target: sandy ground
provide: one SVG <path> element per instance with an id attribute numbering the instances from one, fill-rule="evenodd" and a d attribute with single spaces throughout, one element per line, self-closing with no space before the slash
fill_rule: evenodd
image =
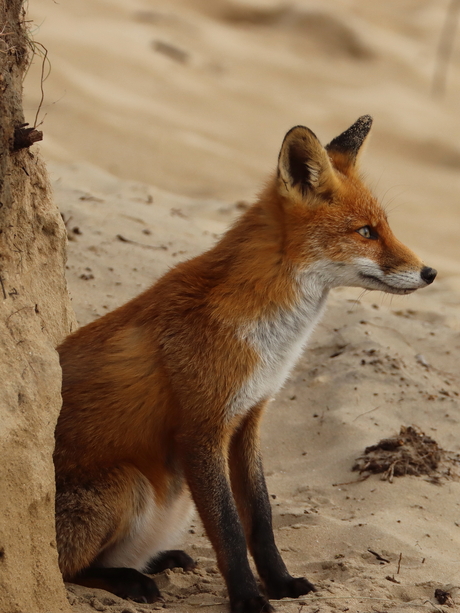
<path id="1" fill-rule="evenodd" d="M 43 152 L 49 162 L 55 194 L 70 233 L 68 279 L 79 324 L 87 323 L 142 291 L 170 266 L 209 247 L 254 195 L 274 165 L 284 132 L 295 124 L 306 124 L 326 143 L 365 112 L 374 115 L 375 131 L 362 165 L 368 181 L 389 210 L 391 224 L 397 235 L 440 272 L 432 287 L 405 298 L 338 289 L 331 297 L 328 312 L 288 383 L 271 405 L 264 422 L 263 443 L 267 480 L 272 499 L 276 537 L 291 572 L 312 579 L 320 591 L 296 602 L 277 602 L 277 610 L 289 612 L 453 611 L 456 607 L 436 601 L 435 589 L 448 590 L 460 610 L 460 483 L 457 478 L 399 477 L 388 483 L 375 474 L 363 481 L 350 469 L 365 447 L 399 432 L 401 425 L 415 425 L 449 451 L 460 453 L 460 378 L 457 361 L 460 357 L 459 133 L 460 54 L 458 41 L 454 50 L 444 97 L 430 95 L 438 41 L 448 3 L 424 0 L 290 2 L 177 0 L 166 2 L 119 0 L 72 0 L 59 4 L 46 0 L 34 0 L 28 8 L 38 28 L 33 36 L 48 48 L 53 71 L 45 84 Z M 163 607 L 178 612 L 227 610 L 225 587 L 216 569 L 213 552 L 197 519 L 182 546 L 200 562 L 196 571 L 188 574 L 167 571 L 157 578 L 166 603 L 138 606 L 101 592 L 69 585 L 69 597 L 76 611 L 140 612 Z M 38 58 L 26 82 L 26 118 L 32 122 L 40 99 Z"/>

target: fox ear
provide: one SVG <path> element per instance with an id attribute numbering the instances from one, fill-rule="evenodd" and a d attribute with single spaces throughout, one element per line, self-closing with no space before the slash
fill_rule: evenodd
<path id="1" fill-rule="evenodd" d="M 312 131 L 303 126 L 296 126 L 287 133 L 284 139 L 279 156 L 278 165 L 278 176 L 281 181 L 280 190 L 287 191 L 288 195 L 304 200 L 310 195 L 326 196 L 333 188 L 336 182 L 334 172 L 326 151 Z"/>
<path id="2" fill-rule="evenodd" d="M 325 147 L 335 167 L 346 175 L 355 168 L 359 154 L 369 134 L 373 122 L 372 117 L 368 115 L 363 115 L 353 125 L 333 140 Z"/>

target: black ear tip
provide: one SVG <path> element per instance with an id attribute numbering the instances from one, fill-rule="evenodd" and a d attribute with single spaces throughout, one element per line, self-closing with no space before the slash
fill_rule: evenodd
<path id="1" fill-rule="evenodd" d="M 358 118 L 358 119 L 349 129 L 355 136 L 355 138 L 364 140 L 368 134 L 371 129 L 373 122 L 372 116 L 368 115 L 364 115 Z"/>
<path id="2" fill-rule="evenodd" d="M 364 115 L 360 117 L 357 120 L 354 125 L 358 125 L 362 127 L 364 129 L 370 130 L 371 127 L 373 123 L 373 119 L 372 116 L 368 115 Z"/>
<path id="3" fill-rule="evenodd" d="M 363 115 L 357 119 L 355 123 L 343 133 L 348 135 L 354 138 L 354 139 L 363 141 L 369 132 L 372 126 L 373 122 L 372 116 L 368 115 Z"/>
<path id="4" fill-rule="evenodd" d="M 371 128 L 373 121 L 372 117 L 369 115 L 363 115 L 351 126 L 347 130 L 331 141 L 326 148 L 329 151 L 336 151 L 346 153 L 353 159 L 356 157 L 359 150 L 363 144 Z"/>

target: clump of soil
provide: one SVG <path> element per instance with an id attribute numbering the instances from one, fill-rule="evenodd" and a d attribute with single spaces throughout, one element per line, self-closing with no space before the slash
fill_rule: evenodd
<path id="1" fill-rule="evenodd" d="M 357 458 L 352 470 L 362 473 L 382 473 L 382 479 L 392 482 L 394 476 L 415 475 L 429 475 L 432 481 L 439 482 L 442 477 L 448 478 L 459 477 L 459 473 L 455 469 L 460 467 L 460 455 L 447 452 L 440 447 L 435 440 L 425 434 L 417 428 L 412 426 L 401 426 L 400 433 L 390 438 L 383 439 L 375 445 L 369 446 L 364 450 L 364 454 Z"/>

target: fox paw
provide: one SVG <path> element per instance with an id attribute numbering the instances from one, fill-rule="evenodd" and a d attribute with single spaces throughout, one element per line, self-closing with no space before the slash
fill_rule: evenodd
<path id="1" fill-rule="evenodd" d="M 254 597 L 240 600 L 236 600 L 231 602 L 231 613 L 273 613 L 275 610 L 266 599 L 262 596 Z"/>
<path id="2" fill-rule="evenodd" d="M 161 596 L 155 581 L 151 578 L 132 568 L 107 568 L 91 567 L 83 571 L 71 580 L 78 584 L 88 587 L 93 587 L 106 590 L 122 598 L 141 603 L 152 603 L 158 600 Z"/>
<path id="3" fill-rule="evenodd" d="M 125 599 L 129 599 L 135 602 L 142 603 L 154 603 L 159 599 L 161 595 L 155 582 L 150 578 L 140 573 L 138 576 L 129 578 L 125 581 L 121 581 L 116 587 L 114 591 L 118 596 Z"/>
<path id="4" fill-rule="evenodd" d="M 166 569 L 170 569 L 179 567 L 187 571 L 193 570 L 196 566 L 196 562 L 187 554 L 181 550 L 169 550 L 160 553 L 152 559 L 150 561 L 147 565 L 144 571 L 149 574 L 156 574 L 161 572 Z"/>
<path id="5" fill-rule="evenodd" d="M 267 586 L 267 591 L 270 598 L 277 599 L 281 599 L 286 597 L 295 598 L 307 594 L 312 591 L 316 591 L 315 586 L 304 577 L 296 578 L 290 577 L 289 579 L 281 584 Z"/>

